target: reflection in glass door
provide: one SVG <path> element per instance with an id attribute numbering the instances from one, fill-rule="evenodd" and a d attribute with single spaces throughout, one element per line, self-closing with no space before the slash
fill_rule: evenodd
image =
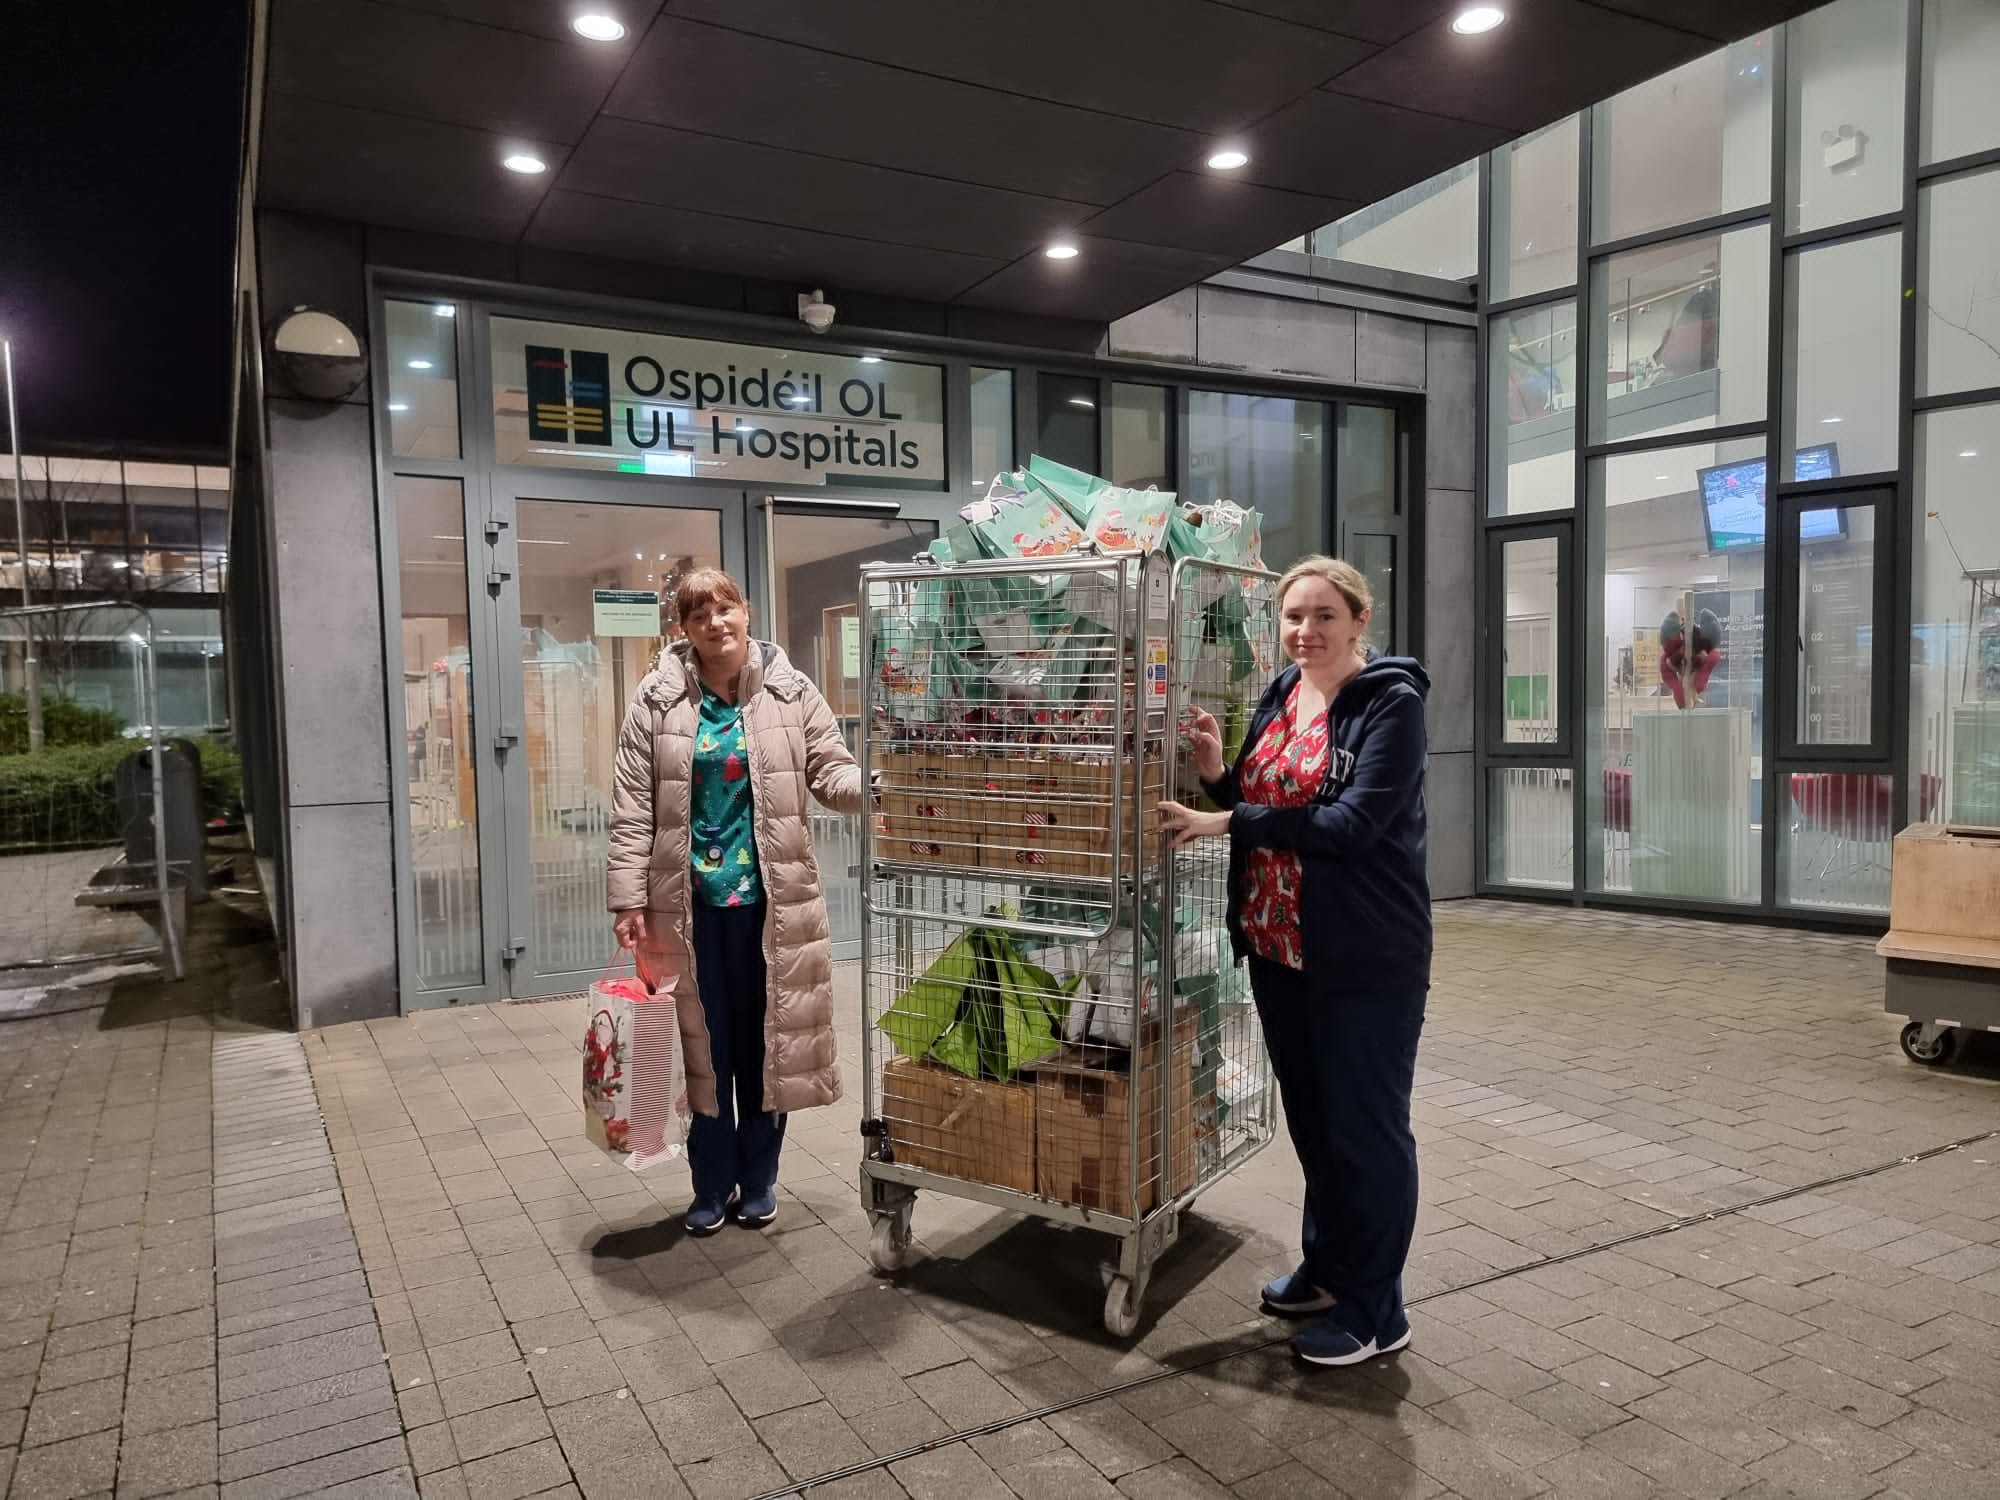
<path id="1" fill-rule="evenodd" d="M 862 703 L 861 674 L 865 651 L 858 614 L 859 568 L 870 561 L 908 562 L 937 536 L 936 524 L 886 514 L 833 513 L 772 505 L 769 510 L 768 554 L 771 559 L 773 619 L 756 632 L 775 640 L 821 691 L 840 720 L 850 750 L 856 748 Z M 813 839 L 826 897 L 835 958 L 859 957 L 860 931 L 860 832 L 857 821 L 815 805 L 811 809 Z"/>
<path id="2" fill-rule="evenodd" d="M 696 567 L 721 564 L 721 511 L 522 498 L 515 503 L 516 586 L 503 598 L 502 627 L 518 624 L 519 715 L 501 727 L 506 756 L 510 847 L 526 852 L 510 858 L 510 916 L 515 947 L 511 992 L 518 996 L 580 988 L 600 972 L 613 951 L 604 893 L 615 748 L 622 719 L 635 691 L 676 627 L 672 601 L 676 579 Z M 510 622 L 506 599 L 513 599 L 518 620 Z"/>

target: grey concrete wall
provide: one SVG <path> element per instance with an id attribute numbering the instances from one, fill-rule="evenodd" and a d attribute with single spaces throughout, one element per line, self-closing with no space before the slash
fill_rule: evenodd
<path id="1" fill-rule="evenodd" d="M 1422 518 L 1424 651 L 1433 686 L 1429 701 L 1429 781 L 1431 881 L 1439 900 L 1470 896 L 1474 889 L 1473 696 L 1477 634 L 1473 595 L 1478 539 L 1474 495 L 1477 380 L 1475 335 L 1472 328 L 1206 284 L 1191 288 L 1111 324 L 1104 348 L 1113 357 L 1146 358 L 1401 392 L 1422 391 L 1426 399 L 1425 504 Z"/>
<path id="2" fill-rule="evenodd" d="M 343 403 L 306 402 L 274 396 L 268 404 L 276 629 L 282 697 L 280 724 L 286 747 L 286 814 L 290 861 L 291 984 L 296 1020 L 303 1029 L 398 1012 L 389 742 L 369 398 L 366 383 Z M 267 318 L 275 320 L 301 302 L 333 313 L 365 336 L 367 321 L 362 237 L 356 229 L 266 214 L 260 222 L 260 269 Z"/>

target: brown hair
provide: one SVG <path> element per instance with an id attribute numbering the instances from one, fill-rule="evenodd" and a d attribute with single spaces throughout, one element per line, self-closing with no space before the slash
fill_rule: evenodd
<path id="1" fill-rule="evenodd" d="M 699 567 L 682 576 L 676 588 L 675 601 L 678 622 L 684 629 L 690 616 L 696 609 L 719 602 L 747 608 L 748 602 L 739 584 L 725 571 L 712 567 Z"/>
<path id="2" fill-rule="evenodd" d="M 1299 559 L 1280 578 L 1276 592 L 1276 602 L 1281 611 L 1286 594 L 1296 585 L 1309 577 L 1327 581 L 1341 596 L 1356 619 L 1373 610 L 1372 591 L 1364 573 L 1344 560 L 1314 553 Z M 1356 641 L 1357 650 L 1365 657 L 1368 647 L 1366 627 Z"/>

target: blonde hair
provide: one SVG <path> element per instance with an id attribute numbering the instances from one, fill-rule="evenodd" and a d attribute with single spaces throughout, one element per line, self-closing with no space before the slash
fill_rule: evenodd
<path id="1" fill-rule="evenodd" d="M 712 567 L 699 567 L 684 575 L 678 582 L 675 597 L 678 623 L 684 628 L 689 617 L 696 609 L 719 602 L 747 608 L 747 600 L 739 584 L 725 571 Z"/>
<path id="2" fill-rule="evenodd" d="M 1339 593 L 1357 620 L 1373 610 L 1372 590 L 1364 574 L 1345 560 L 1315 553 L 1299 559 L 1280 577 L 1276 592 L 1276 604 L 1281 611 L 1287 593 L 1300 582 L 1310 578 L 1322 579 Z M 1366 625 L 1356 640 L 1357 653 L 1365 658 L 1369 649 Z"/>

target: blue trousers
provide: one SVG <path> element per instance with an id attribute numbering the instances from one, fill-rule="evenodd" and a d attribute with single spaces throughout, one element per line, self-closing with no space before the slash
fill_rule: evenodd
<path id="1" fill-rule="evenodd" d="M 1386 1330 L 1400 1331 L 1403 1307 L 1401 1278 L 1413 1237 L 1418 1204 L 1418 1166 L 1410 1115 L 1414 1072 L 1427 986 L 1423 981 L 1362 990 L 1333 990 L 1303 973 L 1253 956 L 1248 960 L 1252 988 L 1305 1183 L 1302 1258 L 1312 1282 L 1338 1299 L 1334 1317 L 1363 1342 Z"/>
<path id="2" fill-rule="evenodd" d="M 762 944 L 766 903 L 720 908 L 696 899 L 693 904 L 693 945 L 698 987 L 716 1080 L 717 1116 L 694 1115 L 687 1142 L 695 1199 L 724 1204 L 738 1189 L 746 1198 L 771 1189 L 776 1181 L 787 1116 L 764 1110 L 765 1019 L 769 992 Z"/>

